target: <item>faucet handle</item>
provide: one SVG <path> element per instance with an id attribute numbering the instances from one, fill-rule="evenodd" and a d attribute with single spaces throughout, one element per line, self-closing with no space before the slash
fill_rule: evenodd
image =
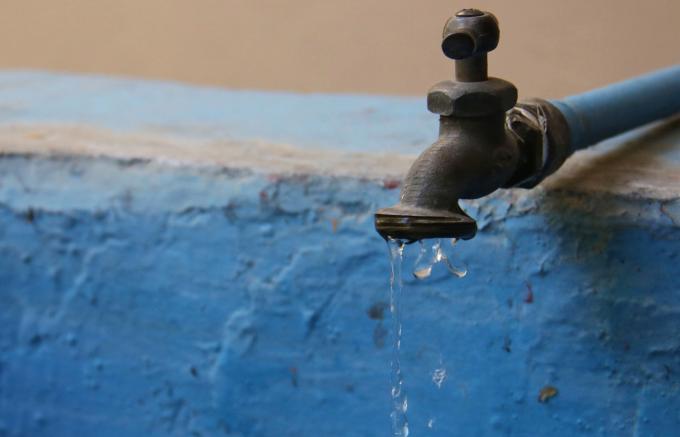
<path id="1" fill-rule="evenodd" d="M 499 40 L 500 32 L 497 19 L 493 14 L 475 9 L 462 9 L 447 21 L 444 27 L 441 46 L 444 55 L 456 61 L 456 80 L 463 82 L 470 82 L 483 81 L 487 79 L 487 63 L 486 54 L 497 47 Z"/>
<path id="2" fill-rule="evenodd" d="M 442 37 L 442 49 L 445 55 L 450 58 L 456 60 L 467 58 L 494 50 L 498 45 L 500 33 L 497 19 L 493 14 L 475 9 L 463 9 L 459 11 L 446 22 Z"/>

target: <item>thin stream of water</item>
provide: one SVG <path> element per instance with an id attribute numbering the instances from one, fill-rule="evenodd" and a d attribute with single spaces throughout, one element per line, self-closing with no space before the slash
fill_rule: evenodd
<path id="1" fill-rule="evenodd" d="M 393 342 L 391 366 L 392 432 L 393 437 L 409 437 L 408 400 L 404 385 L 404 378 L 401 366 L 400 356 L 402 333 L 402 310 L 403 278 L 402 274 L 405 243 L 404 241 L 389 239 L 388 244 L 391 268 L 390 275 L 390 308 L 392 319 Z M 455 267 L 443 250 L 441 240 L 419 241 L 420 251 L 413 267 L 412 274 L 417 280 L 424 280 L 431 276 L 434 268 L 437 264 L 442 264 L 447 271 L 459 278 L 465 277 L 467 270 Z M 440 390 L 447 377 L 446 369 L 441 365 L 433 371 L 431 376 L 433 384 Z M 427 429 L 433 429 L 435 425 L 435 418 L 430 418 L 427 423 Z M 455 239 L 450 241 L 453 247 L 456 243 Z"/>
<path id="2" fill-rule="evenodd" d="M 393 436 L 398 437 L 408 437 L 409 433 L 408 420 L 407 416 L 408 404 L 407 396 L 403 388 L 403 378 L 400 360 L 400 354 L 402 330 L 401 311 L 401 306 L 403 286 L 402 275 L 402 265 L 405 242 L 396 240 L 389 239 L 388 244 L 391 268 L 390 277 L 390 309 L 392 318 L 393 336 L 393 345 L 391 367 L 391 392 L 393 412 L 391 413 Z"/>

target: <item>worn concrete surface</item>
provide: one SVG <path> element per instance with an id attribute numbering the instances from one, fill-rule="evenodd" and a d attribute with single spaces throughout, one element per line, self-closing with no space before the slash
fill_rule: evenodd
<path id="1" fill-rule="evenodd" d="M 389 434 L 389 315 L 386 311 L 388 267 L 386 247 L 372 228 L 372 211 L 397 199 L 399 174 L 437 132 L 420 100 L 252 94 L 110 79 L 5 72 L 0 81 L 0 436 L 226 435 L 231 436 L 372 436 Z M 403 364 L 409 398 L 412 435 L 555 436 L 592 435 L 639 436 L 673 435 L 680 422 L 680 296 L 676 279 L 680 232 L 677 121 L 606 144 L 575 161 L 537 191 L 506 191 L 465 205 L 481 225 L 477 238 L 458 245 L 453 258 L 470 270 L 464 280 L 435 275 L 429 282 L 406 281 Z M 432 371 L 445 366 L 448 376 L 439 390 L 431 381 Z M 558 395 L 539 403 L 539 393 L 550 385 Z"/>

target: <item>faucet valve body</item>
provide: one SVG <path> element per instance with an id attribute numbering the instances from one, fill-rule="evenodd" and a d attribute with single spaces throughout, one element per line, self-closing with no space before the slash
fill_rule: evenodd
<path id="1" fill-rule="evenodd" d="M 417 158 L 406 177 L 398 205 L 378 211 L 376 215 L 376 228 L 383 237 L 410 240 L 435 237 L 472 238 L 476 232 L 476 223 L 458 205 L 458 200 L 479 198 L 491 193 L 512 179 L 519 162 L 519 138 L 508 129 L 505 112 L 514 107 L 517 101 L 517 90 L 511 82 L 487 76 L 487 53 L 497 47 L 500 33 L 497 20 L 492 14 L 474 9 L 464 9 L 449 19 L 445 25 L 442 37 L 442 49 L 445 55 L 455 61 L 455 79 L 437 83 L 428 91 L 427 106 L 430 111 L 440 116 L 439 139 Z"/>
<path id="2" fill-rule="evenodd" d="M 492 14 L 474 9 L 463 9 L 448 20 L 444 28 L 441 47 L 444 54 L 455 61 L 455 79 L 437 83 L 428 91 L 427 106 L 430 111 L 440 116 L 439 136 L 436 142 L 422 153 L 411 166 L 403 185 L 399 204 L 375 212 L 375 228 L 383 237 L 411 241 L 427 238 L 473 238 L 476 232 L 476 222 L 458 206 L 459 199 L 473 199 L 485 196 L 500 188 L 532 188 L 558 169 L 573 152 L 625 131 L 680 112 L 680 65 L 581 94 L 550 102 L 542 99 L 532 99 L 517 103 L 517 89 L 510 82 L 487 76 L 487 54 L 497 47 L 500 34 L 497 19 Z"/>

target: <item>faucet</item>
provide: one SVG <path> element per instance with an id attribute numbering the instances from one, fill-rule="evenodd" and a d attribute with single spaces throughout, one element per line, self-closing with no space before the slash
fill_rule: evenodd
<path id="1" fill-rule="evenodd" d="M 604 139 L 653 121 L 670 116 L 680 111 L 680 64 L 609 86 L 559 100 L 530 99 L 517 103 L 517 89 L 513 84 L 502 79 L 487 76 L 487 54 L 498 46 L 500 33 L 497 19 L 493 14 L 475 9 L 462 9 L 448 20 L 444 27 L 441 46 L 444 55 L 455 61 L 455 80 L 440 81 L 430 89 L 427 96 L 427 109 L 440 116 L 438 139 L 415 160 L 406 176 L 397 205 L 378 210 L 375 215 L 375 228 L 386 239 L 397 239 L 409 242 L 427 238 L 472 239 L 477 230 L 476 221 L 465 213 L 458 204 L 458 200 L 481 198 L 501 188 L 533 188 L 558 169 L 576 151 L 594 144 Z"/>

